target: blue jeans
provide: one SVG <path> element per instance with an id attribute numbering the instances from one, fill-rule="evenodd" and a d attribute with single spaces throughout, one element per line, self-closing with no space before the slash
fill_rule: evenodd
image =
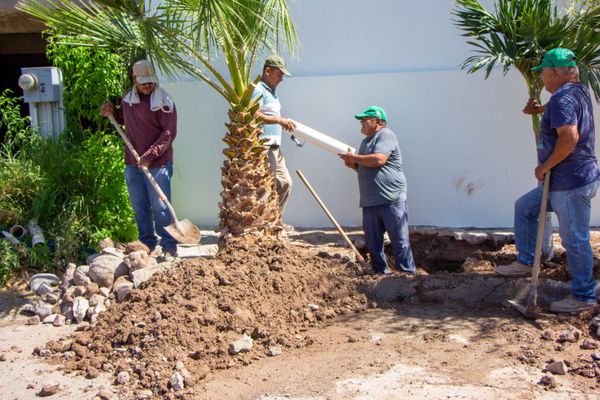
<path id="1" fill-rule="evenodd" d="M 582 187 L 571 190 L 550 192 L 548 199 L 548 209 L 556 213 L 559 223 L 559 233 L 566 252 L 571 279 L 571 291 L 574 298 L 580 301 L 596 300 L 595 290 L 596 284 L 593 278 L 593 256 L 590 241 L 590 229 L 591 199 L 595 196 L 599 183 L 596 181 Z M 517 260 L 526 265 L 532 265 L 534 256 L 538 221 L 541 202 L 541 186 L 524 195 L 515 202 L 515 240 L 518 253 Z"/>
<path id="2" fill-rule="evenodd" d="M 394 258 L 394 264 L 395 268 L 401 271 L 416 274 L 416 268 L 410 245 L 408 225 L 408 214 L 406 201 L 398 201 L 387 205 L 365 207 L 362 209 L 363 217 L 363 227 L 366 239 L 367 247 L 371 257 L 373 270 L 379 273 L 387 272 L 387 264 L 384 252 L 384 234 L 387 230 L 390 240 Z"/>
<path id="3" fill-rule="evenodd" d="M 130 202 L 135 214 L 135 219 L 139 233 L 138 239 L 152 249 L 157 245 L 157 238 L 154 231 L 160 236 L 163 250 L 172 251 L 176 249 L 176 240 L 172 238 L 164 228 L 173 222 L 168 209 L 165 203 L 161 201 L 158 195 L 146 177 L 141 169 L 134 165 L 126 165 L 125 172 L 125 177 L 129 194 Z M 171 196 L 170 181 L 173 172 L 171 162 L 167 166 L 156 168 L 148 168 L 151 174 L 167 197 L 170 201 Z"/>

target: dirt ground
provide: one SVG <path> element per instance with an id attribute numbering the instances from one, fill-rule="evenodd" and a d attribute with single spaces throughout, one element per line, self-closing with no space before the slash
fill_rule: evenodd
<path id="1" fill-rule="evenodd" d="M 378 302 L 372 292 L 380 282 L 396 278 L 413 279 L 396 274 L 392 277 L 374 276 L 352 262 L 351 253 L 334 231 L 295 231 L 285 244 L 260 239 L 258 247 L 241 241 L 213 260 L 182 260 L 173 273 L 157 276 L 100 317 L 97 326 L 26 326 L 18 312 L 27 295 L 16 288 L 0 293 L 0 392 L 3 399 L 35 399 L 44 385 L 60 384 L 60 389 L 52 398 L 73 399 L 98 398 L 269 399 L 391 399 L 403 398 L 461 399 L 490 398 L 546 399 L 600 398 L 600 371 L 590 356 L 599 350 L 580 348 L 585 339 L 594 345 L 598 338 L 588 323 L 596 312 L 587 312 L 574 317 L 545 315 L 537 321 L 529 321 L 504 304 L 472 302 L 466 292 L 463 301 L 426 301 L 416 295 L 400 302 Z M 451 239 L 412 234 L 413 248 L 418 267 L 418 278 L 425 281 L 432 276 L 447 281 L 449 287 L 463 275 L 492 276 L 496 264 L 515 260 L 514 244 L 500 247 L 489 242 L 473 245 Z M 543 268 L 542 276 L 560 280 L 568 280 L 563 251 L 559 251 L 554 261 Z M 564 360 L 570 371 L 565 375 L 554 375 L 549 385 L 540 384 L 546 364 Z M 558 343 L 559 332 L 571 327 L 579 328 L 582 337 L 575 343 Z M 249 350 L 236 353 L 233 344 L 245 334 L 254 342 Z M 600 259 L 600 232 L 592 233 L 596 260 Z M 186 387 L 175 392 L 172 377 L 182 375 Z M 474 260 L 465 271 L 465 259 Z M 34 354 L 46 349 L 45 358 Z"/>

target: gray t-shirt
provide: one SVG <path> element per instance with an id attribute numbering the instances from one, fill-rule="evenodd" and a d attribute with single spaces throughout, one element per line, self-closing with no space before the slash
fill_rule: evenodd
<path id="1" fill-rule="evenodd" d="M 365 138 L 361 143 L 358 154 L 363 155 L 367 154 L 380 153 L 387 155 L 388 159 L 384 166 L 377 168 L 364 167 L 359 165 L 357 172 L 360 196 L 359 207 L 366 207 L 383 205 L 406 200 L 407 186 L 405 176 L 403 172 L 401 152 L 395 135 L 389 128 L 383 128 L 373 135 Z"/>

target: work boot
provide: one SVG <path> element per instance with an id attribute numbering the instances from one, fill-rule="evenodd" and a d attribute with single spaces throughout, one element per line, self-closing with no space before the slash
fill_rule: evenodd
<path id="1" fill-rule="evenodd" d="M 500 265 L 496 267 L 496 273 L 501 276 L 506 277 L 526 277 L 531 275 L 532 268 L 517 261 L 516 261 L 508 265 Z"/>
<path id="2" fill-rule="evenodd" d="M 557 313 L 577 313 L 585 310 L 590 309 L 595 307 L 597 303 L 595 300 L 585 301 L 580 301 L 575 299 L 571 296 L 569 296 L 564 299 L 559 301 L 552 302 L 550 306 L 550 311 Z"/>

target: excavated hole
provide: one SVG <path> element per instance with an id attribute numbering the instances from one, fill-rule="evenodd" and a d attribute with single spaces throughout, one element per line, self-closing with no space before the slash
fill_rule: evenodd
<path id="1" fill-rule="evenodd" d="M 464 272 L 463 267 L 463 263 L 470 257 L 474 257 L 481 258 L 483 254 L 488 258 L 492 258 L 496 261 L 507 262 L 513 261 L 503 256 L 493 257 L 489 254 L 499 250 L 506 244 L 496 244 L 491 238 L 479 244 L 472 244 L 463 240 L 457 240 L 453 237 L 447 236 L 440 236 L 436 234 L 416 233 L 411 232 L 410 237 L 413 254 L 417 267 L 423 270 L 428 274 L 444 273 L 446 272 L 459 273 Z M 386 243 L 385 250 L 389 265 L 393 265 L 393 260 L 391 246 Z"/>

